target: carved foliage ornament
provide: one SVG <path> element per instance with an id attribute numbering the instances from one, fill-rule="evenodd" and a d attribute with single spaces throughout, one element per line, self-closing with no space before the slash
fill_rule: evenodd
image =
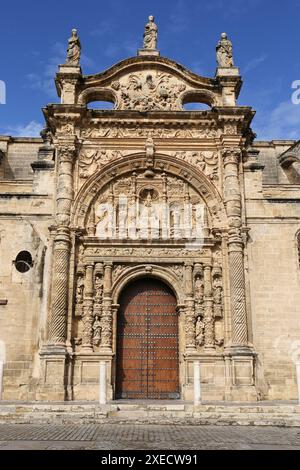
<path id="1" fill-rule="evenodd" d="M 216 138 L 221 134 L 221 130 L 216 129 L 208 126 L 193 128 L 189 126 L 184 126 L 180 128 L 160 128 L 161 124 L 157 127 L 144 127 L 135 124 L 130 127 L 126 126 L 114 125 L 112 124 L 110 128 L 106 128 L 101 124 L 96 123 L 91 127 L 82 130 L 81 134 L 83 138 L 103 138 L 107 137 L 114 138 L 131 138 L 129 137 L 138 138 L 145 138 L 149 137 L 156 138 L 180 138 L 202 139 L 210 138 L 208 139 Z"/>
<path id="2" fill-rule="evenodd" d="M 195 166 L 208 176 L 212 180 L 218 180 L 218 154 L 215 152 L 205 153 L 198 151 L 181 151 L 175 153 L 175 157 L 179 158 Z"/>
<path id="3" fill-rule="evenodd" d="M 117 150 L 107 150 L 103 148 L 99 148 L 95 149 L 84 150 L 80 153 L 79 160 L 79 178 L 87 178 L 93 174 L 97 171 L 103 166 L 109 162 L 121 158 L 125 155 L 124 152 Z"/>
<path id="4" fill-rule="evenodd" d="M 174 77 L 169 74 L 151 70 L 147 72 L 137 72 L 112 83 L 112 87 L 117 95 L 118 99 L 118 109 L 126 110 L 130 109 L 142 111 L 159 110 L 178 110 L 182 109 L 180 104 L 179 95 L 186 90 L 186 85 Z"/>

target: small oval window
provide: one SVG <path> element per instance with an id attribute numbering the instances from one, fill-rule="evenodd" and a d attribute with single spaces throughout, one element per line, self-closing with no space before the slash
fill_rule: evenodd
<path id="1" fill-rule="evenodd" d="M 18 272 L 23 273 L 25 273 L 29 271 L 33 266 L 33 262 L 31 254 L 27 251 L 21 251 L 17 256 L 14 262 L 16 268 Z"/>

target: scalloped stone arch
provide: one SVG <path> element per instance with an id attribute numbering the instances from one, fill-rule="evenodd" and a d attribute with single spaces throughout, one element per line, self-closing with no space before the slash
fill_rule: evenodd
<path id="1" fill-rule="evenodd" d="M 177 304 L 180 305 L 184 303 L 184 293 L 182 285 L 176 275 L 171 272 L 166 268 L 161 266 L 155 265 L 142 264 L 140 265 L 126 269 L 116 280 L 113 285 L 112 290 L 112 299 L 114 304 L 117 305 L 121 293 L 132 281 L 143 278 L 148 277 L 154 278 L 159 280 L 163 282 L 170 287 L 174 294 L 177 300 Z"/>
<path id="2" fill-rule="evenodd" d="M 93 202 L 101 191 L 109 182 L 117 179 L 124 175 L 134 171 L 143 170 L 147 169 L 146 163 L 147 159 L 145 153 L 136 153 L 109 163 L 103 167 L 101 171 L 89 178 L 80 190 L 75 200 L 72 212 L 72 226 L 83 229 L 86 225 L 90 207 Z M 225 223 L 227 219 L 224 204 L 219 192 L 210 180 L 199 170 L 187 162 L 171 156 L 157 153 L 155 156 L 154 170 L 161 171 L 180 177 L 192 186 L 199 194 L 203 199 L 211 216 L 219 212 L 220 216 Z"/>

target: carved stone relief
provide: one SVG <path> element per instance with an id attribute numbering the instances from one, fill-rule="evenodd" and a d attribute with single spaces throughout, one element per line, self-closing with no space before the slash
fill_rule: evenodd
<path id="1" fill-rule="evenodd" d="M 112 281 L 115 282 L 122 273 L 123 272 L 124 272 L 127 267 L 128 269 L 128 265 L 124 265 L 118 264 L 119 265 L 115 265 L 113 270 L 112 277 Z"/>
<path id="2" fill-rule="evenodd" d="M 132 109 L 141 111 L 158 110 L 181 110 L 181 105 L 179 95 L 186 90 L 187 86 L 181 81 L 169 74 L 153 70 L 138 72 L 131 74 L 112 83 L 112 87 L 118 97 L 117 104 L 117 109 L 126 110 Z"/>
<path id="3" fill-rule="evenodd" d="M 222 272 L 220 267 L 216 266 L 212 269 L 211 274 L 208 274 L 212 268 L 208 267 L 203 268 L 202 265 L 196 265 L 195 271 L 194 288 L 195 308 L 196 328 L 195 326 L 196 336 L 196 346 L 199 350 L 203 347 L 206 349 L 211 349 L 223 346 L 224 342 L 223 305 L 223 295 Z M 206 269 L 206 275 L 204 272 Z"/>
<path id="4" fill-rule="evenodd" d="M 180 126 L 180 128 L 173 126 L 170 128 L 162 128 L 160 123 L 158 123 L 157 127 L 148 125 L 144 127 L 141 125 L 133 125 L 130 127 L 111 123 L 109 127 L 105 127 L 103 122 L 90 124 L 88 128 L 82 130 L 81 133 L 82 138 L 98 138 L 96 139 L 105 138 L 146 138 L 150 137 L 155 138 L 180 138 L 189 139 L 187 138 L 196 139 L 213 139 L 219 137 L 222 132 L 221 130 L 207 125 L 194 127 L 190 125 Z"/>
<path id="5" fill-rule="evenodd" d="M 163 172 L 154 174 L 149 177 L 148 173 L 134 172 L 128 177 L 123 177 L 111 183 L 104 188 L 91 210 L 94 211 L 93 223 L 88 226 L 95 224 L 96 230 L 95 236 L 102 239 L 181 239 L 198 240 L 202 236 L 204 204 L 199 194 L 185 182 L 181 178 L 167 175 Z M 88 230 L 88 233 L 94 234 Z"/>
<path id="6" fill-rule="evenodd" d="M 217 152 L 212 152 L 190 151 L 179 151 L 181 152 L 176 152 L 174 156 L 183 160 L 195 166 L 208 176 L 212 180 L 218 180 L 218 156 Z"/>
<path id="7" fill-rule="evenodd" d="M 111 161 L 116 160 L 125 156 L 125 152 L 117 150 L 107 150 L 103 148 L 99 148 L 93 149 L 86 149 L 81 152 L 79 156 L 79 177 L 84 179 L 87 178 L 103 167 L 103 166 Z"/>
<path id="8" fill-rule="evenodd" d="M 205 255 L 208 256 L 209 254 L 209 250 L 204 248 L 202 249 L 171 248 L 153 248 L 141 247 L 137 248 L 127 247 L 108 247 L 98 248 L 86 247 L 86 256 L 91 257 L 95 256 L 98 257 L 122 257 L 129 256 L 134 257 L 139 259 L 143 258 L 170 257 L 178 257 L 183 258 L 187 256 L 191 256 L 194 258 Z"/>

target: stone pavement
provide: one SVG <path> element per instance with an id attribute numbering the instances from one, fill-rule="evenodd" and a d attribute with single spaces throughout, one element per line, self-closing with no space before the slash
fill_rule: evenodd
<path id="1" fill-rule="evenodd" d="M 192 450 L 252 450 L 268 449 L 275 450 L 279 449 L 300 450 L 300 428 L 294 428 L 239 426 L 194 426 L 172 425 L 151 425 L 117 424 L 83 425 L 26 425 L 8 424 L 0 425 L 0 450 L 19 450 L 23 449 L 44 450 L 76 450 L 181 450 L 185 449 Z"/>

